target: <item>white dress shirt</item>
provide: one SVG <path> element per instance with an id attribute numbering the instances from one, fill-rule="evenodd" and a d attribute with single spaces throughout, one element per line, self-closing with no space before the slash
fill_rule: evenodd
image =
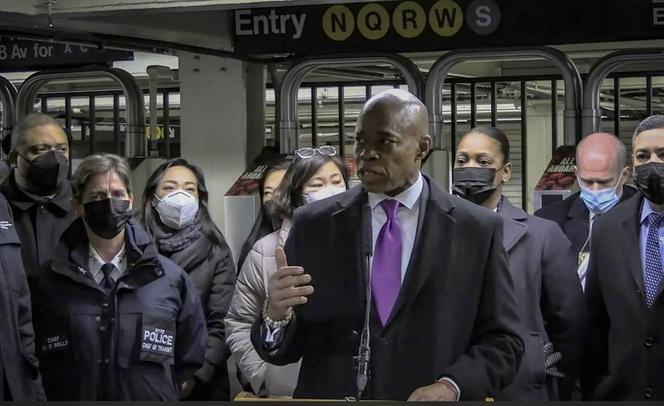
<path id="1" fill-rule="evenodd" d="M 591 212 L 589 214 L 589 231 L 588 236 L 586 240 L 579 253 L 577 273 L 583 290 L 585 291 L 586 278 L 587 274 L 587 269 L 589 264 L 590 252 L 590 241 L 592 233 L 592 229 L 594 221 L 599 217 L 599 215 Z"/>
<path id="2" fill-rule="evenodd" d="M 95 281 L 100 285 L 104 277 L 104 274 L 101 269 L 104 264 L 106 263 L 96 251 L 93 246 L 89 243 L 89 257 L 88 268 Z M 121 249 L 110 262 L 115 267 L 111 273 L 111 277 L 115 282 L 125 272 L 127 265 L 126 252 L 124 244 Z"/>
<path id="3" fill-rule="evenodd" d="M 384 200 L 388 199 L 397 200 L 400 204 L 397 214 L 399 222 L 401 226 L 402 234 L 401 273 L 401 282 L 403 283 L 412 253 L 417 232 L 418 222 L 420 207 L 420 198 L 423 188 L 423 179 L 421 174 L 418 174 L 418 178 L 414 184 L 409 188 L 401 193 L 393 197 L 380 193 L 368 193 L 368 201 L 372 214 L 372 241 L 374 252 L 379 233 L 383 226 L 387 221 L 387 216 L 380 204 Z"/>

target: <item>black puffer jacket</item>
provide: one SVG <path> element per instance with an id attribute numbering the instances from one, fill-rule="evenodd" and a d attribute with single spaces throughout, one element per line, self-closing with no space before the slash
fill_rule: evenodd
<path id="1" fill-rule="evenodd" d="M 171 252 L 172 248 L 168 250 L 162 240 L 169 235 L 162 230 L 162 224 L 153 226 L 153 235 L 157 246 L 161 254 L 168 257 L 184 269 L 194 282 L 199 294 L 206 320 L 208 331 L 208 341 L 204 366 L 194 374 L 200 382 L 194 389 L 193 399 L 200 400 L 229 400 L 230 392 L 227 366 L 226 362 L 230 354 L 226 341 L 224 321 L 234 289 L 236 280 L 236 273 L 230 249 L 224 241 L 222 244 L 214 243 L 202 232 L 198 237 L 181 249 Z"/>

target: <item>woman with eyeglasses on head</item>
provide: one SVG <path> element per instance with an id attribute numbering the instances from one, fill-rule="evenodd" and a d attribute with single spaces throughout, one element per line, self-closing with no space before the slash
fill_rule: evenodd
<path id="1" fill-rule="evenodd" d="M 194 281 L 201 299 L 208 329 L 208 342 L 204 365 L 182 387 L 181 398 L 191 400 L 230 400 L 230 387 L 226 362 L 230 353 L 225 341 L 224 320 L 235 285 L 236 273 L 230 250 L 223 236 L 212 220 L 208 210 L 208 194 L 203 173 L 198 167 L 181 158 L 177 158 L 168 161 L 159 166 L 149 178 L 143 194 L 143 205 L 140 218 L 152 236 L 160 254 L 164 255 L 182 267 Z"/>
<path id="2" fill-rule="evenodd" d="M 298 207 L 345 192 L 348 187 L 349 171 L 343 159 L 337 155 L 336 150 L 333 146 L 322 146 L 318 148 L 301 148 L 295 152 L 295 159 L 287 171 L 273 198 L 275 215 L 283 219 L 281 229 L 274 232 L 257 241 L 242 267 L 226 320 L 227 340 L 235 360 L 244 376 L 249 380 L 254 392 L 260 396 L 291 396 L 297 383 L 299 372 L 299 363 L 283 366 L 269 364 L 262 360 L 255 350 L 250 338 L 251 328 L 257 317 L 260 317 L 266 297 L 267 281 L 271 274 L 277 271 L 275 252 L 277 248 L 283 248 L 289 233 L 290 223 L 294 212 Z"/>

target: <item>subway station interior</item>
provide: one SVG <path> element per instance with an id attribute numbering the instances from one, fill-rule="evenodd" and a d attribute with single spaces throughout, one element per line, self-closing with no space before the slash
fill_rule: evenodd
<path id="1" fill-rule="evenodd" d="M 259 209 L 259 199 L 252 193 L 229 193 L 234 183 L 259 165 L 265 153 L 292 153 L 297 147 L 334 145 L 352 167 L 355 124 L 364 101 L 387 88 L 403 88 L 418 96 L 429 109 L 429 124 L 434 146 L 423 171 L 448 189 L 456 141 L 475 125 L 495 125 L 506 133 L 511 144 L 512 177 L 503 192 L 514 204 L 531 213 L 543 205 L 535 189 L 558 147 L 575 144 L 590 132 L 607 131 L 619 136 L 630 150 L 632 134 L 638 122 L 653 114 L 664 114 L 664 4 L 659 0 L 516 1 L 488 0 L 359 1 L 255 0 L 0 0 L 0 102 L 2 139 L 9 138 L 15 123 L 30 112 L 44 112 L 56 118 L 71 136 L 71 168 L 93 153 L 116 153 L 129 159 L 136 190 L 141 190 L 152 170 L 166 160 L 181 156 L 200 166 L 207 175 L 211 214 L 236 256 Z M 551 194 L 563 198 L 576 189 L 571 186 Z"/>
<path id="2" fill-rule="evenodd" d="M 365 39 L 359 28 L 338 26 L 351 31 L 343 41 L 330 40 L 343 52 L 318 47 L 316 35 L 322 36 L 323 15 L 336 1 L 123 1 L 6 1 L 0 2 L 2 22 L 1 73 L 5 87 L 2 109 L 3 134 L 9 133 L 14 119 L 34 110 L 55 115 L 71 132 L 73 163 L 94 152 L 118 152 L 134 161 L 137 183 L 157 161 L 182 156 L 198 163 L 206 173 L 214 173 L 210 187 L 213 217 L 225 227 L 224 194 L 266 146 L 290 153 L 297 146 L 336 144 L 347 159 L 352 160 L 352 135 L 360 107 L 369 97 L 389 87 L 411 88 L 425 98 L 432 68 L 442 79 L 437 102 L 435 148 L 428 170 L 443 184 L 448 183 L 448 154 L 453 150 L 455 137 L 480 124 L 495 124 L 508 134 L 512 147 L 513 177 L 505 192 L 516 204 L 533 211 L 533 191 L 557 145 L 572 144 L 591 128 L 612 132 L 628 142 L 638 120 L 664 110 L 664 76 L 658 68 L 661 48 L 661 12 L 657 2 L 559 2 L 554 6 L 515 2 L 504 7 L 492 2 L 497 31 L 484 35 L 474 34 L 467 24 L 458 20 L 445 37 L 430 31 L 428 17 L 414 23 L 420 34 L 411 40 L 396 32 L 389 15 L 374 14 L 383 36 L 373 40 Z M 274 33 L 268 25 L 270 14 L 308 13 L 307 38 L 281 40 L 298 35 L 289 20 L 283 21 L 286 33 Z M 552 7 L 562 16 L 590 20 L 582 32 L 573 32 L 574 21 L 541 23 L 551 29 L 544 33 L 536 20 Z M 289 70 L 305 61 L 307 65 L 289 83 L 289 99 L 278 90 Z M 26 82 L 35 82 L 29 100 L 11 101 Z M 348 3 L 349 20 L 367 5 L 360 1 Z M 126 87 L 130 87 L 138 112 L 131 112 Z M 278 116 L 279 97 L 292 105 Z M 113 77 L 120 69 L 129 83 L 120 83 Z M 113 73 L 94 72 L 94 66 L 114 69 Z M 86 60 L 85 52 L 98 54 L 97 61 Z M 591 73 L 599 73 L 592 88 L 588 88 Z M 394 9 L 400 2 L 387 2 L 383 9 Z M 392 43 L 384 40 L 392 36 L 402 39 Z M 157 137 L 149 138 L 151 128 L 156 128 Z M 513 24 L 522 32 L 506 31 Z M 280 29 L 282 20 L 275 20 L 274 28 Z M 259 12 L 266 20 L 254 21 Z M 68 43 L 71 53 L 63 52 Z M 92 69 L 89 73 L 73 72 Z"/>

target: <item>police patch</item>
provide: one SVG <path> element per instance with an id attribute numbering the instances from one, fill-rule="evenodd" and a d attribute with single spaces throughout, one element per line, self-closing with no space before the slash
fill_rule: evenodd
<path id="1" fill-rule="evenodd" d="M 40 350 L 41 354 L 46 354 L 63 351 L 69 349 L 70 345 L 70 340 L 68 335 L 64 334 L 59 334 L 57 335 L 51 335 L 41 338 L 39 345 Z"/>
<path id="2" fill-rule="evenodd" d="M 144 326 L 142 333 L 141 348 L 142 352 L 147 352 L 167 356 L 173 356 L 174 352 L 175 336 L 175 332 L 173 331 L 151 326 Z"/>

